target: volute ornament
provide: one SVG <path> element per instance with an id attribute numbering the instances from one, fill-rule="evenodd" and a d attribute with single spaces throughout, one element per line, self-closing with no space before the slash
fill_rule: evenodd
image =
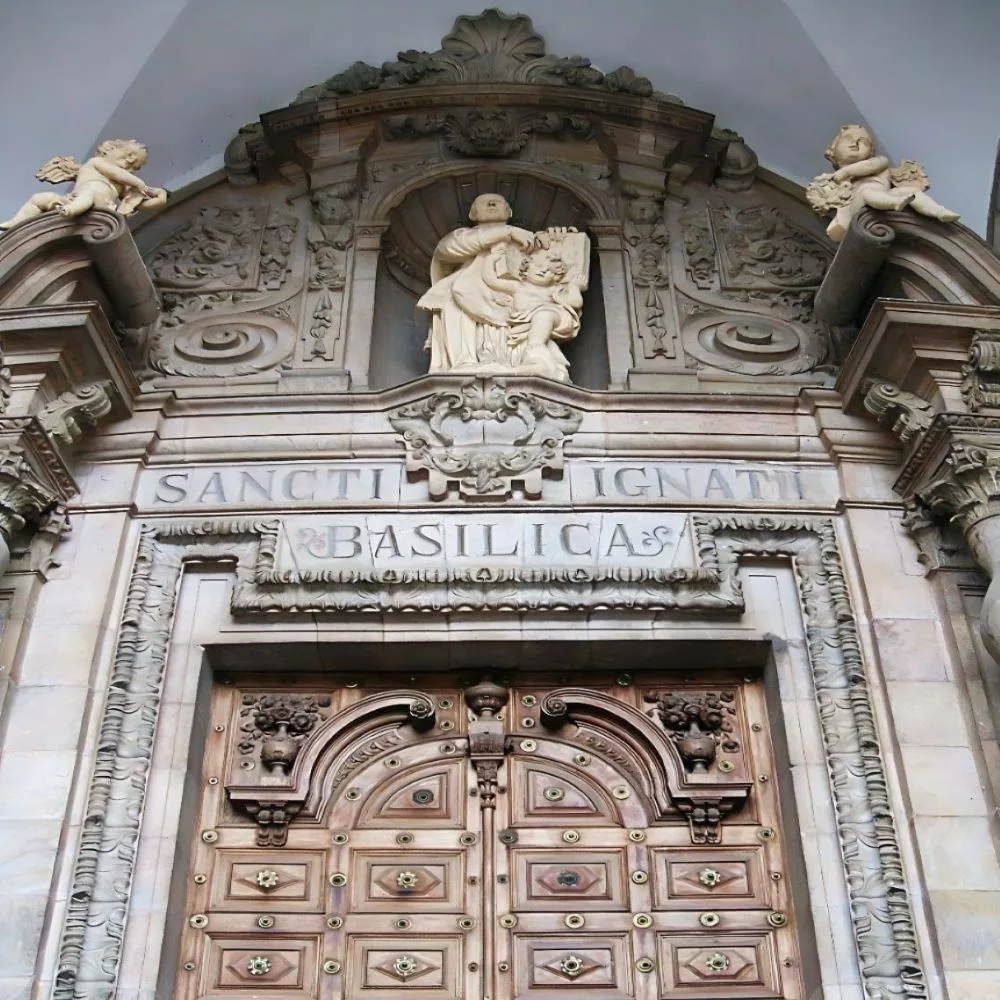
<path id="1" fill-rule="evenodd" d="M 889 428 L 903 443 L 907 443 L 929 427 L 935 415 L 934 407 L 919 395 L 903 390 L 890 380 L 869 378 L 862 383 L 863 407 L 881 424 Z"/>
<path id="2" fill-rule="evenodd" d="M 970 346 L 968 361 L 963 367 L 962 372 L 961 395 L 970 411 L 976 412 L 984 408 L 1000 408 L 1000 334 L 994 331 L 979 330 L 974 333 Z"/>
<path id="3" fill-rule="evenodd" d="M 406 468 L 409 473 L 427 472 L 430 497 L 439 498 L 447 495 L 449 484 L 455 482 L 462 497 L 507 496 L 519 482 L 528 496 L 536 497 L 541 494 L 543 472 L 563 469 L 563 440 L 578 429 L 583 413 L 567 405 L 509 386 L 505 381 L 491 378 L 475 378 L 452 390 L 442 391 L 390 413 L 390 424 L 402 436 L 406 451 Z"/>
<path id="4" fill-rule="evenodd" d="M 102 381 L 64 392 L 45 406 L 38 414 L 38 421 L 49 436 L 65 445 L 70 446 L 83 435 L 85 428 L 96 423 L 112 411 L 112 402 L 108 391 L 111 386 L 111 381 Z"/>

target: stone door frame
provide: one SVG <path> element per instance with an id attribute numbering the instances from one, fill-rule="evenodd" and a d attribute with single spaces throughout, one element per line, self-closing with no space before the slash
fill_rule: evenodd
<path id="1" fill-rule="evenodd" d="M 839 886 L 830 885 L 830 863 L 805 851 L 815 920 L 817 887 L 827 900 L 842 893 L 856 952 L 852 971 L 838 951 L 836 918 L 823 920 L 833 939 L 829 950 L 820 948 L 823 986 L 857 984 L 858 995 L 928 997 L 915 922 L 864 663 L 837 540 L 835 519 L 723 514 L 691 516 L 698 566 L 673 582 L 663 580 L 657 601 L 637 607 L 673 608 L 698 613 L 748 609 L 748 575 L 741 561 L 776 560 L 791 564 L 808 666 L 810 714 L 818 731 L 810 742 L 803 734 L 804 758 L 820 753 L 828 776 L 829 809 L 813 795 L 808 810 L 797 787 L 798 819 L 804 832 L 830 819 L 840 846 Z M 131 940 L 140 931 L 131 900 L 141 846 L 152 831 L 142 830 L 150 774 L 165 754 L 168 761 L 190 733 L 171 731 L 169 740 L 155 739 L 164 686 L 191 658 L 172 654 L 174 624 L 187 564 L 236 573 L 230 599 L 233 609 L 293 612 L 299 581 L 280 582 L 261 573 L 274 553 L 274 520 L 234 520 L 145 522 L 141 526 L 98 735 L 58 953 L 53 1000 L 111 995 L 132 985 L 119 980 L 123 961 L 139 948 L 146 957 L 143 980 L 155 988 L 149 965 L 158 965 L 164 926 L 145 928 L 145 943 Z M 752 607 L 773 626 L 762 631 L 773 641 L 786 725 L 800 723 L 786 700 L 797 682 L 788 654 L 795 644 L 797 627 L 786 619 L 790 611 Z M 159 838 L 178 817 L 165 815 Z M 784 574 L 768 569 L 772 580 Z"/>

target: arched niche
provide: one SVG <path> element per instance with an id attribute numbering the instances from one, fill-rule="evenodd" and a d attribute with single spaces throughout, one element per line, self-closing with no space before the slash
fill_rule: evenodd
<path id="1" fill-rule="evenodd" d="M 427 374 L 428 356 L 423 350 L 430 318 L 416 307 L 417 300 L 428 289 L 431 256 L 438 241 L 451 230 L 469 225 L 468 214 L 472 201 L 481 193 L 498 192 L 513 206 L 512 223 L 535 232 L 554 226 L 570 226 L 587 232 L 600 207 L 582 191 L 539 174 L 511 170 L 508 166 L 467 166 L 459 172 L 447 173 L 406 191 L 385 213 L 386 225 L 382 234 L 375 274 L 375 291 L 369 356 L 369 385 L 375 389 L 385 389 Z M 610 379 L 607 320 L 601 264 L 596 242 L 592 240 L 590 278 L 584 301 L 580 334 L 561 346 L 570 364 L 571 383 L 590 389 L 607 389 Z"/>

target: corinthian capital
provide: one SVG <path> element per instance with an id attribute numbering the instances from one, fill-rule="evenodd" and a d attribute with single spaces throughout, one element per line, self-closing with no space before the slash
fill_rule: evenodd
<path id="1" fill-rule="evenodd" d="M 28 462 L 21 447 L 12 445 L 0 452 L 0 531 L 7 542 L 18 532 L 24 529 L 28 523 L 39 522 L 56 501 L 58 497 L 39 481 Z"/>
<path id="2" fill-rule="evenodd" d="M 957 442 L 952 445 L 936 478 L 925 487 L 919 490 L 919 497 L 931 510 L 948 515 L 966 532 L 979 521 L 1000 514 L 1000 443 L 994 447 Z"/>

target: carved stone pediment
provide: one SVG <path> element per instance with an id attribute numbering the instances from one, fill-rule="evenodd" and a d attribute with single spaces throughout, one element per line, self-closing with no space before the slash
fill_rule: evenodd
<path id="1" fill-rule="evenodd" d="M 643 97 L 653 97 L 654 91 L 650 81 L 624 66 L 606 74 L 593 67 L 589 59 L 579 56 L 564 58 L 546 54 L 544 40 L 534 29 L 531 19 L 521 14 L 510 16 L 494 7 L 474 16 L 459 16 L 437 52 L 408 50 L 378 67 L 358 61 L 346 70 L 302 91 L 295 100 L 297 104 L 324 98 L 362 94 L 370 91 L 411 86 L 417 84 L 500 83 L 519 82 L 563 86 Z"/>
<path id="2" fill-rule="evenodd" d="M 476 377 L 393 411 L 389 418 L 393 428 L 402 436 L 406 451 L 406 470 L 412 474 L 427 471 L 430 497 L 443 498 L 453 482 L 464 497 L 500 497 L 509 495 L 518 483 L 529 497 L 540 496 L 542 473 L 562 470 L 564 439 L 577 430 L 584 414 L 571 406 L 518 387 L 516 382 L 488 377 Z"/>

